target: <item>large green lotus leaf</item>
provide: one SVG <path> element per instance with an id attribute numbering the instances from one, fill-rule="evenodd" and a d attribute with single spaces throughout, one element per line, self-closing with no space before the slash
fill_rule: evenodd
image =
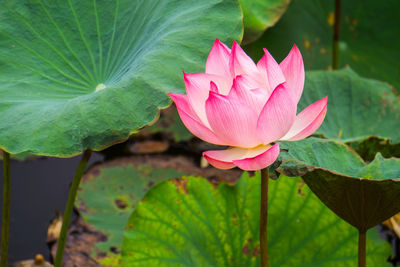
<path id="1" fill-rule="evenodd" d="M 217 186 L 211 184 L 204 179 L 191 177 L 163 182 L 152 189 L 138 205 L 129 220 L 122 247 L 122 266 L 259 266 L 259 220 L 260 176 L 250 177 L 246 172 L 234 187 L 223 183 Z M 312 192 L 297 179 L 282 177 L 279 180 L 270 180 L 268 227 L 270 266 L 355 266 L 357 261 L 357 231 L 336 216 L 318 200 Z M 368 238 L 368 266 L 385 266 L 385 260 L 390 253 L 388 245 L 375 243 L 376 239 Z"/>
<path id="2" fill-rule="evenodd" d="M 151 164 L 135 164 L 128 159 L 120 160 L 95 166 L 83 178 L 77 198 L 76 203 L 82 217 L 85 222 L 92 226 L 94 230 L 102 232 L 106 237 L 106 241 L 97 243 L 96 247 L 94 248 L 92 257 L 107 266 L 116 264 L 120 255 L 115 253 L 121 251 L 122 233 L 129 217 L 137 203 L 142 199 L 147 191 L 154 185 L 160 182 L 168 179 L 181 177 L 183 173 L 174 169 L 158 168 Z"/>
<path id="3" fill-rule="evenodd" d="M 400 1 L 396 0 L 379 1 L 367 0 L 365 1 L 342 1 L 339 52 L 340 58 L 339 62 L 341 67 L 349 65 L 358 73 L 363 76 L 385 81 L 391 83 L 400 91 L 400 62 L 397 58 L 400 58 L 400 37 L 398 33 L 400 26 L 400 21 L 397 16 L 400 8 Z M 251 45 L 246 49 L 256 58 L 260 58 L 262 53 L 261 47 L 266 47 L 279 61 L 285 57 L 293 44 L 298 45 L 304 57 L 306 69 L 326 69 L 332 66 L 332 47 L 335 0 L 293 0 L 287 11 L 275 26 L 267 30 L 259 40 Z"/>
<path id="4" fill-rule="evenodd" d="M 249 43 L 259 38 L 266 29 L 274 25 L 280 19 L 282 15 L 286 10 L 289 4 L 290 0 L 270 0 L 266 1 L 262 0 L 239 0 L 241 6 L 243 11 L 244 35 L 243 43 Z"/>
<path id="5" fill-rule="evenodd" d="M 288 152 L 282 153 L 280 157 L 281 164 L 276 171 L 291 176 L 301 176 L 314 193 L 331 209 L 339 216 L 358 229 L 365 230 L 377 225 L 400 211 L 400 159 L 393 158 L 385 159 L 378 153 L 375 159 L 371 163 L 367 164 L 353 151 L 345 144 L 324 139 L 311 138 L 293 143 L 289 142 L 282 143 L 281 148 L 288 149 Z"/>
<path id="6" fill-rule="evenodd" d="M 360 142 L 369 138 L 375 136 L 388 140 L 385 146 L 400 142 L 400 106 L 400 99 L 392 92 L 392 88 L 386 83 L 374 80 L 362 78 L 350 69 L 345 69 L 336 71 L 309 71 L 306 76 L 305 86 L 298 110 L 300 111 L 317 100 L 328 95 L 328 108 L 325 120 L 317 132 L 331 139 L 340 140 L 346 142 L 358 141 Z M 382 149 L 382 147 L 370 147 L 370 149 Z"/>
<path id="7" fill-rule="evenodd" d="M 182 69 L 189 73 L 203 71 L 206 57 L 216 37 L 228 43 L 233 39 L 240 40 L 242 32 L 242 16 L 239 5 L 235 0 L 188 1 L 166 0 L 115 0 L 82 0 L 8 0 L 2 1 L 0 13 L 0 105 L 0 147 L 12 153 L 29 152 L 37 154 L 65 157 L 80 153 L 84 149 L 99 150 L 127 138 L 132 132 L 154 120 L 159 109 L 169 105 L 168 91 L 183 92 Z"/>

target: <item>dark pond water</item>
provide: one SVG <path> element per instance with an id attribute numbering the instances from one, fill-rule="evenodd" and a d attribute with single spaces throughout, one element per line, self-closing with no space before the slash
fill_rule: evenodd
<path id="1" fill-rule="evenodd" d="M 46 236 L 49 223 L 55 216 L 56 210 L 63 211 L 67 200 L 69 187 L 73 177 L 76 168 L 80 160 L 80 156 L 66 159 L 53 158 L 35 159 L 22 162 L 12 160 L 11 165 L 11 211 L 9 257 L 10 263 L 21 260 L 32 259 L 36 254 L 41 253 L 48 261 L 49 257 L 49 249 L 46 243 Z M 88 166 L 94 163 L 103 160 L 102 154 L 98 153 L 93 153 Z M 2 179 L 1 177 L 0 188 L 1 195 L 3 190 Z M 0 213 L 2 208 L 2 195 L 0 198 Z M 2 178 L 2 160 L 0 168 Z"/>

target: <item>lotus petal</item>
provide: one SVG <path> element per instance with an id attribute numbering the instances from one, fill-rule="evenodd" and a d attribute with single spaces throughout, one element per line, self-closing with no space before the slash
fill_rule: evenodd
<path id="1" fill-rule="evenodd" d="M 293 96 L 293 101 L 297 104 L 301 97 L 303 90 L 304 82 L 305 78 L 304 65 L 301 53 L 300 52 L 296 45 L 294 45 L 287 57 L 283 60 L 280 64 L 281 69 L 285 77 L 287 83 L 292 92 Z"/>
<path id="2" fill-rule="evenodd" d="M 237 146 L 250 148 L 262 144 L 256 133 L 257 119 L 257 115 L 253 108 L 249 107 L 243 102 L 235 98 L 221 95 L 210 91 L 210 95 L 206 103 L 206 111 L 208 120 L 213 131 L 219 135 L 220 139 L 232 146 Z"/>
<path id="3" fill-rule="evenodd" d="M 217 168 L 222 169 L 228 169 L 232 168 L 236 166 L 244 170 L 258 170 L 266 167 L 270 165 L 275 161 L 279 154 L 279 143 L 272 146 L 270 145 L 264 145 L 253 148 L 248 149 L 236 147 L 232 147 L 225 150 L 217 150 L 207 151 L 203 153 L 204 158 L 212 165 Z"/>
<path id="4" fill-rule="evenodd" d="M 292 126 L 289 131 L 285 136 L 280 139 L 282 140 L 295 141 L 303 139 L 309 136 L 317 130 L 320 126 L 324 120 L 327 110 L 327 103 L 328 97 L 325 97 L 314 103 L 309 106 L 296 116 L 296 118 Z"/>
<path id="5" fill-rule="evenodd" d="M 270 143 L 280 139 L 282 137 L 288 132 L 292 125 L 296 117 L 296 110 L 297 106 L 293 101 L 289 90 L 285 84 L 281 84 L 274 90 L 267 102 L 263 108 L 258 119 L 257 126 L 257 132 L 260 139 L 262 140 L 264 144 Z"/>

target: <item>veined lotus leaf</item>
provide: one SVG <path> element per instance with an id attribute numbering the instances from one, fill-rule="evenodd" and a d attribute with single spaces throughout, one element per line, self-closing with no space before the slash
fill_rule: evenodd
<path id="1" fill-rule="evenodd" d="M 224 184 L 214 185 L 201 178 L 187 177 L 183 179 L 166 181 L 154 187 L 137 206 L 129 220 L 124 236 L 122 251 L 122 266 L 191 266 L 260 266 L 259 249 L 259 226 L 260 176 L 251 177 L 245 173 L 235 186 Z M 268 234 L 270 266 L 355 266 L 357 261 L 357 231 L 332 213 L 299 179 L 281 177 L 277 181 L 271 180 L 269 195 Z M 368 238 L 367 251 L 367 261 L 370 266 L 385 266 L 386 257 L 391 253 L 389 246 L 372 238 Z M 375 230 L 371 230 L 369 234 L 376 234 Z"/>
<path id="2" fill-rule="evenodd" d="M 400 66 L 400 36 L 398 32 L 400 25 L 398 14 L 400 7 L 400 0 L 387 0 L 383 2 L 371 0 L 364 1 L 342 1 L 341 8 L 341 18 L 339 42 L 339 61 L 340 67 L 349 66 L 362 76 L 389 82 L 400 92 L 400 78 L 399 74 Z M 293 44 L 298 45 L 304 58 L 306 70 L 325 69 L 332 67 L 332 50 L 335 1 L 317 0 L 293 0 L 287 10 L 275 26 L 267 30 L 261 38 L 245 49 L 256 58 L 260 58 L 262 53 L 262 47 L 267 48 L 276 59 L 282 60 L 287 54 Z M 383 17 L 377 14 L 384 14 Z"/>
<path id="3" fill-rule="evenodd" d="M 316 133 L 321 134 L 331 139 L 354 143 L 353 147 L 360 152 L 363 157 L 372 160 L 377 152 L 383 151 L 386 156 L 392 156 L 391 152 L 393 152 L 400 142 L 400 122 L 400 99 L 393 91 L 391 86 L 386 83 L 370 79 L 362 78 L 350 69 L 345 69 L 336 71 L 311 71 L 306 74 L 305 88 L 299 104 L 298 110 L 300 111 L 317 100 L 328 95 L 328 107 L 326 117 L 323 123 Z M 378 138 L 379 144 L 377 145 L 373 138 Z"/>
<path id="4" fill-rule="evenodd" d="M 400 159 L 393 158 L 385 159 L 378 153 L 373 161 L 367 164 L 353 151 L 345 144 L 325 139 L 310 138 L 294 143 L 286 142 L 281 144 L 282 148 L 288 149 L 288 153 L 280 153 L 281 166 L 276 170 L 284 175 L 295 176 L 301 175 L 312 191 L 331 209 L 339 216 L 355 227 L 361 230 L 366 230 L 382 222 L 400 211 Z"/>
<path id="5" fill-rule="evenodd" d="M 242 16 L 238 2 L 234 0 L 189 1 L 162 0 L 118 0 L 114 1 L 100 0 L 56 0 L 8 0 L 2 2 L 0 13 L 0 105 L 0 147 L 12 153 L 29 152 L 35 154 L 65 157 L 76 155 L 85 149 L 99 150 L 125 139 L 132 133 L 153 121 L 159 109 L 169 105 L 168 92 L 183 92 L 182 69 L 189 73 L 203 71 L 205 59 L 216 37 L 227 43 L 242 38 Z"/>
<path id="6" fill-rule="evenodd" d="M 242 43 L 246 44 L 254 41 L 259 38 L 266 29 L 273 26 L 280 19 L 282 15 L 286 10 L 291 0 L 271 0 L 267 1 L 259 0 L 239 0 L 241 6 L 243 11 L 244 34 L 244 38 Z"/>

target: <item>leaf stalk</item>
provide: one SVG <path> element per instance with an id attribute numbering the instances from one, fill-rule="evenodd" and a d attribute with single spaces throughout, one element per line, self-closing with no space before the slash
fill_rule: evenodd
<path id="1" fill-rule="evenodd" d="M 56 255 L 54 263 L 54 267 L 61 267 L 67 236 L 70 221 L 78 188 L 81 180 L 91 155 L 92 151 L 90 150 L 85 150 L 77 168 L 71 186 L 69 193 L 67 202 L 64 213 L 62 226 L 58 243 Z"/>
<path id="2" fill-rule="evenodd" d="M 358 267 L 366 267 L 366 231 L 364 230 L 359 230 L 359 234 L 358 251 Z"/>
<path id="3" fill-rule="evenodd" d="M 1 251 L 0 258 L 1 256 L 0 265 L 2 267 L 8 267 L 8 258 L 9 236 L 10 212 L 10 194 L 11 188 L 10 183 L 11 185 L 10 170 L 10 155 L 7 151 L 3 151 L 3 206 L 2 215 L 1 238 Z"/>

